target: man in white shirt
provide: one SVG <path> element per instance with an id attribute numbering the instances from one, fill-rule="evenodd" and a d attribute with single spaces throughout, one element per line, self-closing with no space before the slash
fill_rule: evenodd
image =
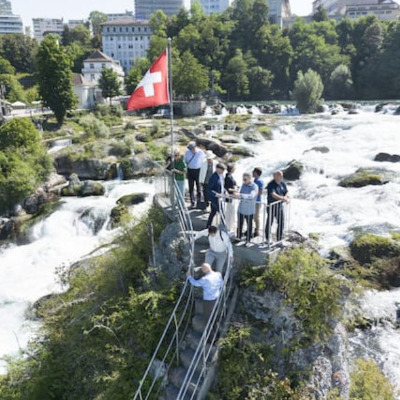
<path id="1" fill-rule="evenodd" d="M 231 242 L 229 236 L 226 232 L 220 230 L 215 226 L 210 226 L 209 228 L 198 232 L 194 237 L 194 241 L 202 237 L 208 237 L 210 248 L 206 251 L 205 262 L 206 263 L 212 266 L 215 260 L 216 264 L 216 271 L 222 273 L 227 257 L 227 255 L 232 262 L 233 260 L 233 250 Z"/>
<path id="2" fill-rule="evenodd" d="M 193 208 L 195 205 L 194 186 L 196 183 L 197 197 L 197 203 L 199 203 L 201 199 L 201 193 L 199 177 L 200 173 L 200 169 L 205 157 L 204 152 L 196 147 L 196 143 L 194 141 L 190 141 L 187 147 L 187 150 L 184 157 L 187 167 L 187 174 L 188 180 L 191 205 Z"/>
<path id="3" fill-rule="evenodd" d="M 198 287 L 203 287 L 204 314 L 207 321 L 211 315 L 214 306 L 217 299 L 219 298 L 223 284 L 223 279 L 221 273 L 213 271 L 210 265 L 211 264 L 203 263 L 201 267 L 204 276 L 197 280 L 191 275 L 190 271 L 187 272 L 187 276 L 189 281 L 193 286 Z"/>

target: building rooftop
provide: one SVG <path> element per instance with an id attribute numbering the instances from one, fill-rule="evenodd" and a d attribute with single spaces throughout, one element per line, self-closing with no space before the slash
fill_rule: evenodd
<path id="1" fill-rule="evenodd" d="M 105 26 L 114 26 L 141 25 L 149 25 L 149 20 L 138 20 L 131 18 L 120 18 L 122 19 L 118 19 L 105 22 L 100 25 Z"/>
<path id="2" fill-rule="evenodd" d="M 99 50 L 95 50 L 86 60 L 85 58 L 84 62 L 94 62 L 109 61 L 114 62 L 114 60 L 110 57 L 106 55 L 102 52 Z"/>

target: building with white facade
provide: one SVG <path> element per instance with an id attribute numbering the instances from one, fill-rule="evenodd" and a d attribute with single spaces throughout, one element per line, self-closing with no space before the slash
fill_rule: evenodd
<path id="1" fill-rule="evenodd" d="M 46 35 L 50 33 L 54 33 L 62 35 L 64 28 L 64 24 L 63 19 L 41 18 L 33 18 L 33 33 L 34 37 L 37 41 L 41 42 Z"/>
<path id="2" fill-rule="evenodd" d="M 86 26 L 85 25 L 85 20 L 81 19 L 75 19 L 73 20 L 69 20 L 67 24 L 70 30 L 74 29 L 75 28 L 80 25 Z"/>
<path id="3" fill-rule="evenodd" d="M 83 64 L 82 75 L 86 81 L 92 84 L 98 84 L 99 79 L 101 75 L 103 68 L 107 68 L 111 69 L 116 72 L 122 85 L 123 85 L 125 75 L 123 69 L 118 61 L 114 60 L 100 51 L 96 49 L 88 58 L 84 60 Z"/>
<path id="4" fill-rule="evenodd" d="M 375 0 L 359 1 L 353 0 L 352 4 L 346 5 L 345 16 L 349 18 L 358 18 L 364 16 L 371 15 L 375 15 L 378 19 L 383 20 L 400 20 L 400 8 L 399 4 L 392 0 Z"/>
<path id="5" fill-rule="evenodd" d="M 0 0 L 0 34 L 20 33 L 22 34 L 24 33 L 23 24 L 21 17 L 12 13 L 12 9 L 11 2 L 7 0 Z"/>
<path id="6" fill-rule="evenodd" d="M 111 58 L 118 61 L 125 71 L 128 71 L 132 66 L 137 58 L 141 58 L 146 57 L 152 33 L 148 20 L 137 20 L 130 18 L 126 18 L 102 23 L 102 36 L 103 52 Z"/>
<path id="7" fill-rule="evenodd" d="M 135 0 L 135 19 L 149 19 L 151 15 L 158 10 L 162 10 L 167 16 L 171 16 L 177 14 L 181 8 L 186 8 L 184 9 L 190 10 L 191 0 Z"/>
<path id="8" fill-rule="evenodd" d="M 268 0 L 269 10 L 269 14 L 271 22 L 277 24 L 281 27 L 283 26 L 283 20 L 290 17 L 291 15 L 291 10 L 290 1 L 288 0 Z"/>
<path id="9" fill-rule="evenodd" d="M 134 19 L 134 15 L 133 11 L 126 10 L 125 13 L 115 13 L 107 14 L 107 17 L 108 21 L 111 21 L 119 19 L 130 18 Z"/>
<path id="10" fill-rule="evenodd" d="M 202 6 L 206 14 L 209 15 L 212 13 L 216 13 L 223 12 L 229 7 L 233 4 L 233 0 L 197 0 Z"/>

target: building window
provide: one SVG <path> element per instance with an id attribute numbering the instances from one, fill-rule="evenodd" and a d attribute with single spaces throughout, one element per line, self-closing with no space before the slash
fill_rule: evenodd
<path id="1" fill-rule="evenodd" d="M 94 69 L 94 65 L 92 62 L 90 65 L 90 69 Z"/>
<path id="2" fill-rule="evenodd" d="M 121 45 L 119 43 L 118 48 L 121 49 Z"/>
<path id="3" fill-rule="evenodd" d="M 110 37 L 110 41 L 113 41 L 115 39 L 112 37 Z"/>
<path id="4" fill-rule="evenodd" d="M 92 74 L 90 76 L 91 81 L 94 81 L 95 80 L 95 76 L 96 75 Z"/>
<path id="5" fill-rule="evenodd" d="M 126 32 L 130 31 L 129 30 L 128 26 L 127 28 L 126 26 Z"/>
<path id="6" fill-rule="evenodd" d="M 132 31 L 134 34 L 135 30 L 135 29 L 136 28 L 132 27 Z"/>
<path id="7" fill-rule="evenodd" d="M 141 30 L 140 26 L 139 28 L 138 26 L 138 32 L 142 31 Z"/>
<path id="8" fill-rule="evenodd" d="M 107 32 L 110 32 L 110 28 L 108 26 L 107 28 Z"/>
<path id="9" fill-rule="evenodd" d="M 106 68 L 106 64 L 104 63 L 102 63 L 102 68 Z"/>
<path id="10" fill-rule="evenodd" d="M 120 32 L 124 31 L 123 30 L 121 26 L 120 28 Z"/>
<path id="11" fill-rule="evenodd" d="M 116 28 L 114 26 L 113 28 L 113 32 L 116 32 Z"/>

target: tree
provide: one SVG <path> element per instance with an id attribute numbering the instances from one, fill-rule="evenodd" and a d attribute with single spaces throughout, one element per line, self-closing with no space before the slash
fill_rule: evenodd
<path id="1" fill-rule="evenodd" d="M 209 88 L 209 73 L 205 67 L 187 50 L 177 61 L 175 58 L 175 68 L 173 68 L 173 86 L 176 94 L 184 96 L 189 98 L 200 94 Z"/>
<path id="2" fill-rule="evenodd" d="M 93 35 L 101 35 L 102 29 L 101 24 L 107 21 L 108 19 L 107 15 L 106 14 L 99 11 L 92 11 L 89 15 L 89 20 L 92 30 Z"/>
<path id="3" fill-rule="evenodd" d="M 2 35 L 0 39 L 0 56 L 8 60 L 17 72 L 26 73 L 30 73 L 34 72 L 35 66 L 35 58 L 38 47 L 37 42 L 24 34 L 8 34 L 6 35 Z"/>
<path id="4" fill-rule="evenodd" d="M 20 101 L 25 102 L 26 98 L 23 87 L 18 80 L 14 75 L 6 74 L 2 74 L 0 77 L 0 84 L 5 85 L 5 97 L 8 101 L 13 102 Z"/>
<path id="5" fill-rule="evenodd" d="M 333 71 L 330 77 L 329 84 L 329 95 L 330 99 L 339 100 L 351 99 L 353 95 L 353 82 L 351 72 L 349 67 L 345 65 L 341 64 Z"/>
<path id="6" fill-rule="evenodd" d="M 297 106 L 301 113 L 310 113 L 315 112 L 317 108 L 321 102 L 321 98 L 324 88 L 320 75 L 313 70 L 309 69 L 304 75 L 302 71 L 298 71 L 297 79 L 295 83 L 293 93 L 293 98 L 297 101 Z"/>
<path id="7" fill-rule="evenodd" d="M 252 100 L 264 100 L 269 97 L 269 92 L 271 88 L 273 79 L 274 77 L 270 70 L 265 69 L 260 66 L 255 66 L 250 68 L 248 76 L 249 82 L 250 96 Z"/>
<path id="8" fill-rule="evenodd" d="M 232 97 L 238 99 L 242 99 L 246 98 L 249 94 L 249 80 L 247 74 L 248 67 L 247 63 L 244 58 L 241 50 L 237 49 L 234 57 L 232 57 L 229 61 L 223 76 L 224 87 Z"/>
<path id="9" fill-rule="evenodd" d="M 20 148 L 24 148 L 29 150 L 29 151 L 39 144 L 40 138 L 39 132 L 35 128 L 33 124 L 29 119 L 19 118 L 14 118 L 9 121 L 0 128 L 0 150 L 4 151 L 4 150 L 12 148 L 16 149 Z"/>
<path id="10" fill-rule="evenodd" d="M 138 58 L 126 76 L 125 81 L 127 93 L 131 95 L 137 86 L 150 66 L 150 61 L 146 58 Z"/>
<path id="11" fill-rule="evenodd" d="M 51 108 L 54 113 L 58 123 L 61 125 L 63 121 L 67 111 L 74 108 L 77 102 L 76 98 L 73 91 L 72 80 L 72 73 L 71 69 L 72 65 L 71 59 L 61 47 L 58 42 L 58 37 L 53 35 L 47 35 L 39 47 L 37 58 L 37 67 L 38 69 L 36 77 L 38 84 L 40 97 L 43 99 L 43 104 Z"/>
<path id="12" fill-rule="evenodd" d="M 69 29 L 68 25 L 64 25 L 64 30 L 62 36 L 62 43 L 65 47 L 66 46 L 75 42 L 79 42 L 82 46 L 86 46 L 89 44 L 90 40 L 90 32 L 88 28 L 83 25 L 78 25 L 71 30 L 72 29 Z"/>
<path id="13" fill-rule="evenodd" d="M 15 73 L 15 68 L 11 65 L 9 61 L 1 57 L 0 58 L 0 73 L 1 75 L 5 74 L 14 75 Z"/>
<path id="14" fill-rule="evenodd" d="M 103 68 L 98 82 L 99 86 L 102 91 L 103 98 L 109 98 L 111 105 L 112 98 L 121 94 L 121 85 L 118 76 L 116 72 L 110 68 Z"/>
<path id="15" fill-rule="evenodd" d="M 312 17 L 313 21 L 318 22 L 327 21 L 329 20 L 329 16 L 326 9 L 321 5 L 319 5 L 316 12 L 314 13 Z"/>

